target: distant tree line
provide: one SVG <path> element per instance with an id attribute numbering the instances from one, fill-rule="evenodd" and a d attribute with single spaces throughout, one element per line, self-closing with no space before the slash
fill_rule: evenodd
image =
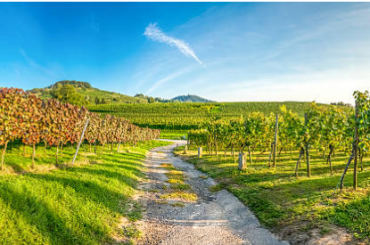
<path id="1" fill-rule="evenodd" d="M 149 102 L 147 103 L 162 102 L 170 102 L 171 100 L 164 99 L 159 97 L 155 97 L 147 96 L 143 94 L 139 93 L 141 94 L 136 94 L 134 97 L 145 99 Z"/>
<path id="2" fill-rule="evenodd" d="M 106 100 L 105 99 L 105 98 L 100 99 L 97 97 L 95 97 L 95 103 L 96 105 L 103 104 L 107 104 Z"/>
<path id="3" fill-rule="evenodd" d="M 92 88 L 91 84 L 87 82 L 78 81 L 72 80 L 64 80 L 57 82 L 54 84 L 46 88 L 53 89 L 58 89 L 65 85 L 70 85 L 77 88 Z"/>
<path id="4" fill-rule="evenodd" d="M 331 105 L 340 106 L 349 107 L 353 107 L 351 104 L 342 102 L 333 102 L 329 104 Z"/>

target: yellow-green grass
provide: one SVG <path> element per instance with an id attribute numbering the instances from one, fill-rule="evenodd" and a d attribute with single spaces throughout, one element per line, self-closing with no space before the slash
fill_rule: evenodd
<path id="1" fill-rule="evenodd" d="M 178 199 L 190 201 L 197 201 L 197 197 L 198 198 L 196 194 L 182 191 L 172 191 L 174 192 L 167 193 L 160 196 L 160 198 L 165 199 Z"/>
<path id="2" fill-rule="evenodd" d="M 225 184 L 221 183 L 222 184 L 217 184 L 209 187 L 209 191 L 210 191 L 214 193 L 222 190 L 225 188 Z"/>
<path id="3" fill-rule="evenodd" d="M 160 139 L 169 139 L 176 140 L 187 139 L 188 131 L 184 130 L 161 130 L 160 137 Z"/>
<path id="4" fill-rule="evenodd" d="M 140 143 L 135 147 L 126 147 L 131 153 L 109 153 L 103 152 L 86 156 L 87 160 L 97 164 L 87 164 L 51 170 L 40 172 L 24 172 L 30 169 L 29 159 L 17 154 L 23 151 L 15 146 L 8 154 L 6 159 L 7 169 L 19 166 L 23 171 L 23 175 L 14 170 L 12 174 L 1 172 L 0 179 L 0 240 L 2 244 L 95 244 L 114 243 L 113 237 L 123 234 L 136 236 L 137 232 L 122 232 L 119 227 L 120 217 L 127 217 L 131 222 L 141 218 L 141 206 L 130 198 L 136 193 L 137 182 L 144 176 L 141 170 L 143 166 L 142 162 L 148 149 L 158 146 L 164 146 L 166 142 L 153 142 Z M 38 152 L 36 168 L 54 164 L 54 149 L 47 149 L 47 157 L 41 157 Z M 70 162 L 74 148 L 65 147 L 62 162 Z"/>
<path id="5" fill-rule="evenodd" d="M 167 200 L 163 200 L 159 199 L 161 200 L 156 200 L 156 203 L 160 204 L 164 204 L 164 205 L 168 204 L 168 201 Z"/>
<path id="6" fill-rule="evenodd" d="M 35 162 L 36 168 L 32 170 L 32 147 L 26 145 L 24 150 L 24 145 L 19 141 L 9 142 L 6 152 L 4 162 L 5 171 L 0 171 L 0 175 L 5 174 L 12 173 L 41 172 L 52 169 L 64 167 L 71 164 L 76 150 L 76 144 L 72 145 L 69 144 L 59 148 L 58 161 L 59 164 L 56 167 L 56 147 L 47 146 L 45 151 L 45 147 L 43 143 L 41 143 L 36 146 L 36 151 Z M 94 153 L 94 145 L 91 146 L 91 153 L 89 144 L 85 142 L 79 149 L 79 153 L 76 159 L 75 165 L 93 164 L 98 163 L 116 152 L 118 148 L 116 144 L 112 151 L 108 145 L 103 146 L 97 145 L 96 150 L 97 154 Z M 146 153 L 147 149 L 151 149 L 157 146 L 167 145 L 172 144 L 167 142 L 163 143 L 158 143 L 158 141 L 151 141 L 147 142 L 137 142 L 135 147 L 128 144 L 121 144 L 120 149 L 121 156 L 126 156 L 128 160 L 136 160 L 138 156 Z M 3 148 L 0 146 L 1 153 Z M 101 156 L 103 152 L 104 157 Z"/>
<path id="7" fill-rule="evenodd" d="M 183 181 L 185 181 L 185 177 L 182 171 L 177 170 L 172 164 L 168 163 L 163 163 L 162 162 L 161 167 L 169 171 L 164 174 L 168 177 L 167 183 L 171 184 L 170 185 L 170 188 L 167 193 L 161 195 L 160 198 L 165 199 L 181 199 L 189 201 L 196 201 L 197 199 L 197 195 L 193 193 L 191 187 L 187 184 Z"/>
<path id="8" fill-rule="evenodd" d="M 353 171 L 353 164 L 351 165 L 344 182 L 347 188 L 341 193 L 333 194 L 348 159 L 348 155 L 343 153 L 337 153 L 333 160 L 333 175 L 330 174 L 329 166 L 321 155 L 311 154 L 311 178 L 306 177 L 306 164 L 303 158 L 302 165 L 299 169 L 299 179 L 295 178 L 294 172 L 299 152 L 283 153 L 278 157 L 276 169 L 268 167 L 268 153 L 262 156 L 258 153 L 252 155 L 253 163 L 249 165 L 249 159 L 247 159 L 247 171 L 238 171 L 237 156 L 233 157 L 228 153 L 225 157 L 223 153 L 218 156 L 204 154 L 202 159 L 198 159 L 196 150 L 192 149 L 187 154 L 183 154 L 183 150 L 179 147 L 174 154 L 185 156 L 188 162 L 192 163 L 200 170 L 206 173 L 221 184 L 210 188 L 215 191 L 224 186 L 252 209 L 262 223 L 269 227 L 298 226 L 306 229 L 321 228 L 323 234 L 332 223 L 349 229 L 357 237 L 367 239 L 370 235 L 370 173 L 369 158 L 364 159 L 364 171 L 358 173 L 358 183 L 359 187 L 357 191 L 352 191 Z"/>
<path id="9" fill-rule="evenodd" d="M 172 203 L 171 206 L 176 207 L 184 207 L 185 205 L 186 204 L 179 202 L 175 202 L 177 203 Z"/>
<path id="10" fill-rule="evenodd" d="M 129 225 L 125 227 L 124 226 L 123 232 L 124 236 L 128 237 L 129 238 L 137 238 L 141 236 L 141 231 L 134 225 Z"/>

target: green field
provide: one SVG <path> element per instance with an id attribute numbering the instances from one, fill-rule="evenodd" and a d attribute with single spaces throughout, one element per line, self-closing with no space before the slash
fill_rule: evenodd
<path id="1" fill-rule="evenodd" d="M 166 139 L 179 140 L 184 139 L 184 136 L 186 140 L 187 139 L 188 131 L 184 130 L 161 130 L 160 138 L 162 139 Z"/>
<path id="2" fill-rule="evenodd" d="M 252 112 L 261 112 L 266 115 L 280 113 L 280 106 L 285 105 L 289 109 L 303 117 L 304 112 L 309 108 L 310 102 L 230 102 L 220 103 L 216 102 L 214 103 L 164 103 L 142 104 L 121 104 L 99 105 L 92 105 L 88 106 L 89 110 L 94 112 L 113 115 L 126 118 L 135 124 L 144 127 L 172 130 L 180 130 L 197 129 L 200 125 L 214 116 L 218 116 L 225 120 L 229 120 L 234 118 L 238 118 L 242 115 L 247 115 Z"/>
<path id="3" fill-rule="evenodd" d="M 322 235 L 332 232 L 332 224 L 347 228 L 355 237 L 367 242 L 370 235 L 370 197 L 368 192 L 370 184 L 369 158 L 364 159 L 364 170 L 358 173 L 358 191 L 352 191 L 352 174 L 351 169 L 345 178 L 345 186 L 350 187 L 342 192 L 333 194 L 349 156 L 338 153 L 333 160 L 333 175 L 331 175 L 329 167 L 321 156 L 311 155 L 311 164 L 312 174 L 311 178 L 306 177 L 306 169 L 304 160 L 299 171 L 299 179 L 295 178 L 294 172 L 299 152 L 283 153 L 278 157 L 276 170 L 268 167 L 268 154 L 252 153 L 253 164 L 248 164 L 246 171 L 239 171 L 237 156 L 233 157 L 229 154 L 220 153 L 218 156 L 205 154 L 202 158 L 198 158 L 195 149 L 190 150 L 187 155 L 183 153 L 183 146 L 174 152 L 184 157 L 188 162 L 192 163 L 200 170 L 208 174 L 219 183 L 214 189 L 219 190 L 225 188 L 230 191 L 253 210 L 256 215 L 263 224 L 279 234 L 282 228 L 290 227 L 290 230 L 295 230 L 297 234 L 306 232 L 315 228 L 319 228 Z"/>
<path id="4" fill-rule="evenodd" d="M 168 142 L 150 141 L 143 143 L 138 143 L 135 147 L 122 145 L 119 153 L 98 147 L 98 154 L 90 154 L 86 144 L 81 150 L 75 166 L 65 166 L 71 162 L 75 148 L 71 146 L 63 148 L 63 156 L 60 160 L 61 165 L 55 167 L 55 149 L 48 149 L 44 157 L 43 147 L 38 147 L 36 170 L 31 170 L 30 158 L 29 154 L 31 150 L 27 148 L 26 155 L 22 156 L 24 148 L 14 144 L 5 157 L 6 169 L 0 175 L 0 238 L 1 244 L 110 244 L 115 242 L 114 238 L 128 240 L 132 237 L 139 235 L 135 227 L 123 231 L 118 225 L 122 216 L 133 222 L 141 217 L 141 206 L 130 198 L 135 194 L 138 181 L 143 177 L 142 168 L 142 163 L 148 150 L 157 146 L 167 145 Z"/>

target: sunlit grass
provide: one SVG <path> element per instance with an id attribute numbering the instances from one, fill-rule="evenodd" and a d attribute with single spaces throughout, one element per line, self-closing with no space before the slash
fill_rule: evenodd
<path id="1" fill-rule="evenodd" d="M 165 199 L 180 199 L 190 201 L 196 201 L 198 197 L 197 196 L 196 194 L 187 192 L 178 191 L 174 191 L 166 194 L 161 195 L 160 198 Z"/>
<path id="2" fill-rule="evenodd" d="M 190 201 L 197 201 L 197 196 L 195 193 L 194 194 L 190 185 L 185 183 L 186 176 L 185 178 L 183 171 L 177 170 L 172 164 L 166 163 L 162 163 L 160 166 L 168 171 L 164 174 L 166 175 L 168 179 L 166 182 L 170 184 L 170 188 L 169 189 L 165 188 L 164 190 L 168 192 L 166 193 L 161 195 L 160 198 L 165 199 L 180 199 Z"/>
<path id="3" fill-rule="evenodd" d="M 169 139 L 176 140 L 187 139 L 188 131 L 184 130 L 161 130 L 160 138 L 163 139 Z"/>
<path id="4" fill-rule="evenodd" d="M 86 164 L 77 165 L 73 167 L 65 166 L 46 170 L 45 166 L 54 166 L 54 149 L 48 149 L 44 158 L 41 146 L 38 151 L 36 171 L 31 172 L 28 156 L 24 157 L 18 154 L 24 150 L 15 146 L 8 152 L 6 160 L 7 170 L 12 169 L 12 173 L 3 172 L 0 176 L 0 238 L 1 244 L 96 244 L 113 243 L 113 237 L 123 233 L 118 226 L 120 218 L 124 216 L 131 222 L 141 218 L 141 206 L 130 198 L 136 191 L 137 183 L 143 176 L 141 169 L 145 154 L 152 147 L 169 144 L 165 142 L 153 142 L 139 143 L 134 147 L 122 146 L 122 152 L 102 152 L 86 156 Z M 69 164 L 74 151 L 73 147 L 65 147 L 61 161 Z M 136 237 L 138 233 L 133 229 L 126 231 L 127 236 Z M 84 160 L 85 156 L 79 156 Z M 82 153 L 86 149 L 81 149 Z"/>

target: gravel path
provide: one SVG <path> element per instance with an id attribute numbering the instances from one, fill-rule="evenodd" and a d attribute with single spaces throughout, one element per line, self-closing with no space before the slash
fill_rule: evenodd
<path id="1" fill-rule="evenodd" d="M 194 169 L 193 165 L 189 164 L 174 156 L 171 152 L 176 145 L 183 145 L 187 141 L 174 141 L 175 143 L 169 146 L 156 148 L 148 153 L 146 163 L 148 170 L 148 180 L 142 188 L 144 190 L 139 198 L 146 210 L 143 220 L 140 223 L 140 228 L 143 232 L 143 236 L 137 243 L 142 244 L 217 244 L 288 244 L 285 242 L 280 242 L 267 230 L 261 227 L 258 221 L 248 208 L 244 205 L 232 194 L 225 190 L 213 193 L 208 190 L 209 187 L 216 184 L 211 178 L 204 179 L 199 177 L 204 174 Z M 163 163 L 170 163 L 179 170 L 183 171 L 186 178 L 186 183 L 189 184 L 198 197 L 197 202 L 185 202 L 185 207 L 175 207 L 170 205 L 177 201 L 168 200 L 166 204 L 163 199 L 160 199 L 160 195 L 166 192 L 165 186 L 170 186 L 166 181 L 168 177 L 164 174 L 168 171 L 159 166 Z"/>

